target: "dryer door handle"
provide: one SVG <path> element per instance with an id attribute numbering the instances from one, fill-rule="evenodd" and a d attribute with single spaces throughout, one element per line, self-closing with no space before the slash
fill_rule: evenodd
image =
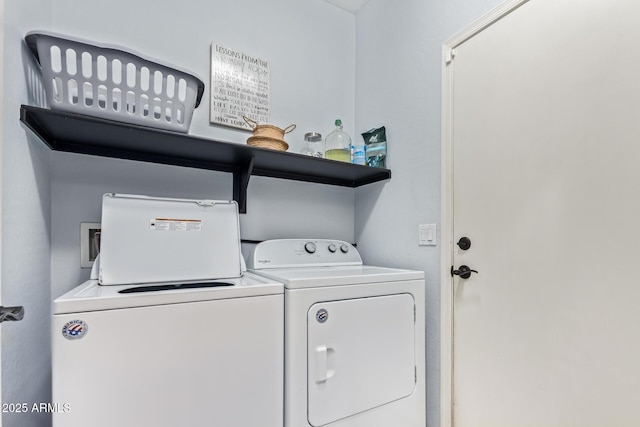
<path id="1" fill-rule="evenodd" d="M 322 345 L 317 347 L 315 351 L 316 355 L 316 384 L 324 382 L 328 379 L 328 375 L 327 358 L 328 350 L 326 346 Z"/>
<path id="2" fill-rule="evenodd" d="M 334 363 L 334 356 L 335 350 L 325 345 L 320 346 L 316 347 L 315 351 L 316 365 L 316 377 L 315 381 L 317 385 L 318 384 L 325 382 L 335 374 Z"/>

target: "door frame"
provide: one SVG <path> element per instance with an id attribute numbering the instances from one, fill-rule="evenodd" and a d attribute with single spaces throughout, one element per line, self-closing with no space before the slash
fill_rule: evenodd
<path id="1" fill-rule="evenodd" d="M 440 337 L 441 352 L 440 371 L 440 427 L 454 427 L 453 396 L 453 332 L 454 306 L 453 283 L 450 272 L 453 260 L 454 243 L 453 226 L 453 97 L 454 76 L 452 64 L 455 60 L 456 48 L 471 38 L 531 0 L 507 0 L 490 11 L 444 42 L 442 50 L 441 159 L 441 285 L 440 292 L 441 296 Z"/>
<path id="2" fill-rule="evenodd" d="M 3 111 L 4 97 L 3 87 L 4 79 L 3 65 L 5 61 L 0 61 L 0 255 L 2 252 L 2 209 L 3 205 L 2 200 L 3 190 L 2 192 L 3 184 L 3 163 L 4 129 L 3 123 L 4 119 Z M 4 24 L 4 0 L 0 0 L 0 58 L 4 59 L 4 33 L 5 29 Z M 0 396 L 2 396 L 2 382 L 1 357 L 2 330 L 2 326 L 0 324 Z M 2 275 L 0 274 L 0 305 L 2 301 Z M 0 415 L 0 427 L 2 426 L 2 418 Z M 1 255 L 0 257 L 0 273 L 1 271 Z"/>

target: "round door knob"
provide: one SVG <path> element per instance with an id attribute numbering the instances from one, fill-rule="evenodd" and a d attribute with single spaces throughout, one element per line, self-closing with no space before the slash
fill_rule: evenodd
<path id="1" fill-rule="evenodd" d="M 348 254 L 349 248 L 346 244 L 342 244 L 340 247 L 341 252 L 346 254 L 347 252 Z"/>
<path id="2" fill-rule="evenodd" d="M 461 250 L 468 250 L 471 246 L 471 240 L 467 237 L 461 237 L 457 243 Z"/>
<path id="3" fill-rule="evenodd" d="M 307 253 L 312 254 L 316 252 L 316 247 L 315 243 L 311 242 L 307 242 L 306 244 L 305 242 L 304 248 Z"/>
<path id="4" fill-rule="evenodd" d="M 331 253 L 335 253 L 337 249 L 337 246 L 336 245 L 332 243 L 333 244 L 329 244 L 328 249 Z"/>

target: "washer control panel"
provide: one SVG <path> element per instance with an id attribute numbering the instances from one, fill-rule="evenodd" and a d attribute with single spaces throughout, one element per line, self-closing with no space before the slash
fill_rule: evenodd
<path id="1" fill-rule="evenodd" d="M 319 266 L 362 265 L 362 260 L 356 248 L 351 244 L 345 241 L 324 239 L 279 239 L 260 242 L 255 248 L 249 262 L 248 268 L 255 269 Z"/>

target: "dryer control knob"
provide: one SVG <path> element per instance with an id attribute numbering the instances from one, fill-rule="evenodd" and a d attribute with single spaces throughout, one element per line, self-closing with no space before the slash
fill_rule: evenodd
<path id="1" fill-rule="evenodd" d="M 312 254 L 316 252 L 316 247 L 315 243 L 311 242 L 307 242 L 306 244 L 305 242 L 304 248 L 307 253 Z"/>
<path id="2" fill-rule="evenodd" d="M 328 249 L 331 253 L 335 253 L 337 250 L 337 248 L 335 244 L 331 243 L 330 245 L 329 243 Z"/>
<path id="3" fill-rule="evenodd" d="M 346 244 L 342 244 L 340 248 L 341 252 L 346 254 L 347 252 L 348 254 L 349 248 Z"/>

